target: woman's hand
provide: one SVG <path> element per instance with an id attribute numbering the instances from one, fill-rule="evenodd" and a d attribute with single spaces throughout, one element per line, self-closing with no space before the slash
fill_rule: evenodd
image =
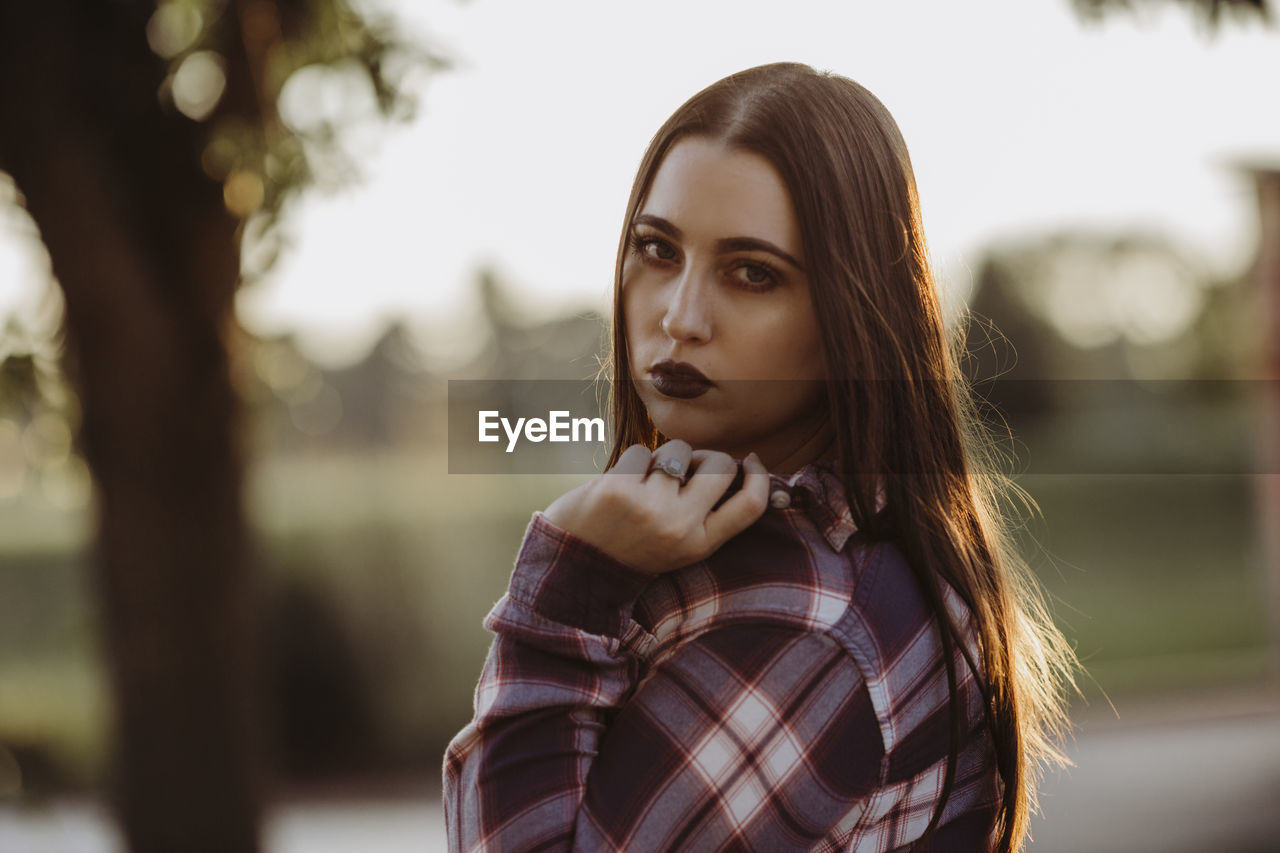
<path id="1" fill-rule="evenodd" d="M 627 448 L 611 470 L 556 499 L 542 514 L 548 521 L 639 571 L 658 574 L 705 559 L 728 540 L 758 519 L 768 507 L 769 474 L 754 452 L 743 460 L 744 480 L 741 490 L 712 511 L 737 474 L 737 463 L 726 453 L 702 450 L 693 451 L 688 443 L 675 439 L 652 452 L 638 443 Z M 651 467 L 651 463 L 675 459 L 689 475 L 683 481 Z"/>

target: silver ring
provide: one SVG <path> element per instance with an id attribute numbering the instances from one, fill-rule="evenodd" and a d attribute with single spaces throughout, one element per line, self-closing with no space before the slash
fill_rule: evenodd
<path id="1" fill-rule="evenodd" d="M 668 475 L 678 480 L 683 484 L 685 480 L 685 469 L 683 463 L 676 458 L 668 457 L 659 460 L 653 464 L 651 470 L 656 470 Z"/>

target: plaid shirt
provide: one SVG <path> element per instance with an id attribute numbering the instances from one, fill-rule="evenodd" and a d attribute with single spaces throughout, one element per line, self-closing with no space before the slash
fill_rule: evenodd
<path id="1" fill-rule="evenodd" d="M 857 535 L 838 476 L 816 462 L 787 477 L 771 475 L 771 509 L 706 560 L 657 577 L 637 572 L 533 513 L 506 593 L 484 620 L 495 636 L 475 696 L 475 718 L 450 742 L 444 762 L 444 804 L 450 851 L 898 850 L 923 834 L 940 795 L 949 743 L 948 687 L 935 621 L 898 547 Z M 1001 788 L 976 682 L 958 651 L 956 669 L 969 723 L 951 796 L 931 850 L 989 850 Z M 968 610 L 944 583 L 948 608 L 976 651 Z"/>

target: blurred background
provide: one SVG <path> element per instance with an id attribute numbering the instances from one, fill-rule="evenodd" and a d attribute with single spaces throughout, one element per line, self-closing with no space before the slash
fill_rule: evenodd
<path id="1" fill-rule="evenodd" d="M 231 385 L 243 404 L 243 520 L 259 622 L 245 655 L 258 667 L 271 798 L 262 818 L 262 846 L 277 851 L 444 849 L 438 781 L 444 745 L 466 721 L 489 638 L 480 621 L 502 593 L 529 516 L 584 477 L 448 475 L 445 398 L 448 379 L 580 379 L 595 375 L 606 334 L 614 258 L 629 186 L 648 138 L 682 101 L 719 77 L 748 66 L 790 58 L 851 77 L 875 92 L 898 120 L 910 148 L 932 253 L 952 322 L 971 309 L 969 373 L 1012 426 L 1009 467 L 1041 512 L 1019 510 L 1021 543 L 1085 666 L 1072 769 L 1048 777 L 1033 850 L 1280 850 L 1280 393 L 1280 116 L 1267 99 L 1280 73 L 1280 34 L 1255 3 L 952 2 L 729 4 L 370 0 L 352 5 L 169 0 L 148 6 L 137 36 L 164 62 L 155 102 L 185 128 L 207 129 L 193 156 L 237 226 L 233 332 L 225 340 Z M 40 156 L 1 146 L 0 185 L 0 850 L 125 850 L 107 791 L 114 776 L 113 617 L 102 505 L 112 494 L 82 436 L 86 414 L 141 406 L 128 379 L 92 390 L 93 323 L 113 309 L 75 289 L 76 257 L 37 194 Z M 214 39 L 227 15 L 238 20 L 250 67 L 274 98 L 259 151 L 235 116 L 237 52 Z M 310 8 L 311 28 L 289 29 L 289 7 Z"/>

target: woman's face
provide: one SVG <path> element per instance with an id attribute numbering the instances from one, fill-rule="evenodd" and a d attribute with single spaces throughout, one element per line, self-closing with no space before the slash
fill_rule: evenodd
<path id="1" fill-rule="evenodd" d="M 771 470 L 796 468 L 820 454 L 831 436 L 821 399 L 825 367 L 797 220 L 784 182 L 767 158 L 702 137 L 686 137 L 671 148 L 655 174 L 647 196 L 633 222 L 622 277 L 622 297 L 631 376 L 655 426 L 668 438 L 681 438 L 696 448 L 716 449 L 741 457 L 754 450 Z M 687 366 L 701 373 L 705 381 L 688 372 Z"/>

